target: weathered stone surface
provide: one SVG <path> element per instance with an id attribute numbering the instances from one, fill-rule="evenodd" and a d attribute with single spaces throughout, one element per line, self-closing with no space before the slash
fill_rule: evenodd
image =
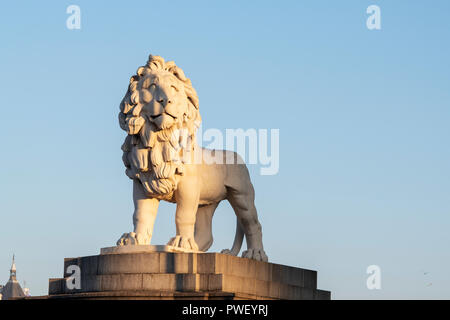
<path id="1" fill-rule="evenodd" d="M 86 274 L 81 277 L 81 289 L 75 291 L 84 292 L 90 292 L 101 291 L 103 290 L 101 278 L 94 274 Z M 63 292 L 70 294 L 73 290 L 68 289 L 64 282 L 65 291 Z"/>
<path id="2" fill-rule="evenodd" d="M 104 275 L 100 276 L 101 278 L 101 291 L 107 291 L 130 290 L 143 290 L 143 274 L 118 274 L 116 275 Z"/>
<path id="3" fill-rule="evenodd" d="M 152 290 L 169 291 L 173 292 L 176 291 L 177 285 L 176 278 L 176 274 L 168 273 L 161 274 L 143 274 L 143 289 L 148 290 Z"/>
<path id="4" fill-rule="evenodd" d="M 160 257 L 159 266 L 160 273 L 174 273 L 175 269 L 174 263 L 175 264 L 174 254 L 170 253 L 160 253 L 159 256 Z"/>
<path id="5" fill-rule="evenodd" d="M 331 292 L 329 291 L 319 290 L 319 289 L 314 291 L 314 299 L 317 300 L 330 300 L 331 298 Z"/>
<path id="6" fill-rule="evenodd" d="M 180 253 L 178 254 L 173 254 L 174 264 L 174 272 L 177 273 L 197 273 L 197 260 L 198 254 L 186 253 Z M 163 255 L 163 253 L 160 254 Z"/>
<path id="7" fill-rule="evenodd" d="M 204 253 L 206 254 L 197 255 L 197 273 L 224 273 L 236 276 L 245 277 L 254 277 L 257 279 L 261 280 L 285 283 L 312 288 L 316 288 L 317 284 L 317 272 L 315 271 L 276 264 L 250 260 L 232 256 L 215 253 Z"/>
<path id="8" fill-rule="evenodd" d="M 56 294 L 60 294 L 64 292 L 64 288 L 63 283 L 64 283 L 64 279 L 58 278 L 52 278 L 50 279 L 49 280 L 49 295 Z"/>
<path id="9" fill-rule="evenodd" d="M 144 273 L 160 273 L 159 262 L 159 253 L 151 254 L 144 254 L 134 253 L 132 254 L 120 254 L 122 255 L 114 254 L 100 255 L 98 261 L 98 270 L 97 274 L 105 275 L 110 274 Z"/>

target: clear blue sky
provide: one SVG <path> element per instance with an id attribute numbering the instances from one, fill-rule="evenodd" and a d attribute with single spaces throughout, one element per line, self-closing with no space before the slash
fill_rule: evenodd
<path id="1" fill-rule="evenodd" d="M 450 298 L 450 149 L 450 2 L 443 0 L 331 1 L 138 1 L 117 3 L 109 1 L 10 1 L 0 5 L 0 91 L 2 111 L 0 173 L 0 283 L 7 283 L 12 253 L 16 254 L 19 281 L 25 280 L 34 295 L 47 293 L 48 278 L 63 276 L 63 258 L 98 254 L 101 247 L 112 246 L 120 235 L 132 229 L 131 181 L 124 174 L 120 148 L 124 135 L 117 122 L 118 107 L 130 77 L 151 53 L 175 61 L 191 79 L 199 95 L 204 128 L 280 128 L 280 172 L 273 176 L 261 176 L 257 165 L 250 166 L 267 254 L 272 262 L 319 270 L 319 288 L 331 290 L 336 299 Z M 230 206 L 224 202 L 217 211 L 214 221 L 214 251 L 229 247 L 233 239 L 235 218 Z M 174 233 L 174 205 L 162 204 L 158 215 L 153 243 L 165 244 Z M 370 32 L 366 27 L 366 9 L 371 3 L 381 6 L 382 30 Z M 366 289 L 366 267 L 373 264 L 380 265 L 382 274 L 382 290 Z M 81 7 L 81 30 L 68 30 L 66 9 L 72 3 Z"/>

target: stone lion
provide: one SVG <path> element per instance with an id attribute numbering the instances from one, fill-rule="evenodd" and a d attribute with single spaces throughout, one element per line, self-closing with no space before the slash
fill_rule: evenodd
<path id="1" fill-rule="evenodd" d="M 143 245 L 150 244 L 155 220 L 160 200 L 176 203 L 176 235 L 168 241 L 168 245 L 191 251 L 207 251 L 213 243 L 212 228 L 212 216 L 220 201 L 227 199 L 236 213 L 237 225 L 233 248 L 221 252 L 234 255 L 239 254 L 244 234 L 246 238 L 247 248 L 241 256 L 263 261 L 268 260 L 263 248 L 262 232 L 254 202 L 254 191 L 247 168 L 242 160 L 235 152 L 204 149 L 196 144 L 196 132 L 201 122 L 197 93 L 183 71 L 172 61 L 165 62 L 163 58 L 150 55 L 146 65 L 138 68 L 137 74 L 131 77 L 128 90 L 120 105 L 119 121 L 120 127 L 128 133 L 122 147 L 127 176 L 133 180 L 133 197 L 135 209 L 133 214 L 134 232 L 126 233 L 117 241 L 117 245 Z"/>

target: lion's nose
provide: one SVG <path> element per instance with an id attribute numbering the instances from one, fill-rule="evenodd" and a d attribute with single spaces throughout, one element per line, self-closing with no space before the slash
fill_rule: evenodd
<path id="1" fill-rule="evenodd" d="M 171 104 L 173 102 L 169 99 L 159 99 L 158 102 L 163 105 Z"/>

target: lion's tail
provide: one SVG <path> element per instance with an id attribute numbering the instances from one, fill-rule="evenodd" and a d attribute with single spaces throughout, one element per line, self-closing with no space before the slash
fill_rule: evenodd
<path id="1" fill-rule="evenodd" d="M 236 256 L 239 254 L 243 242 L 244 232 L 241 223 L 240 224 L 239 219 L 236 219 L 236 231 L 234 240 L 232 248 L 230 251 L 230 254 Z"/>
<path id="2" fill-rule="evenodd" d="M 199 207 L 197 213 L 195 228 L 195 240 L 198 245 L 200 251 L 207 251 L 211 246 L 213 242 L 212 229 L 212 219 L 213 215 L 218 203 Z M 234 241 L 231 250 L 226 249 L 221 252 L 229 254 L 236 256 L 238 255 L 242 246 L 244 235 L 244 231 L 241 224 L 237 218 L 236 221 L 236 231 Z"/>

